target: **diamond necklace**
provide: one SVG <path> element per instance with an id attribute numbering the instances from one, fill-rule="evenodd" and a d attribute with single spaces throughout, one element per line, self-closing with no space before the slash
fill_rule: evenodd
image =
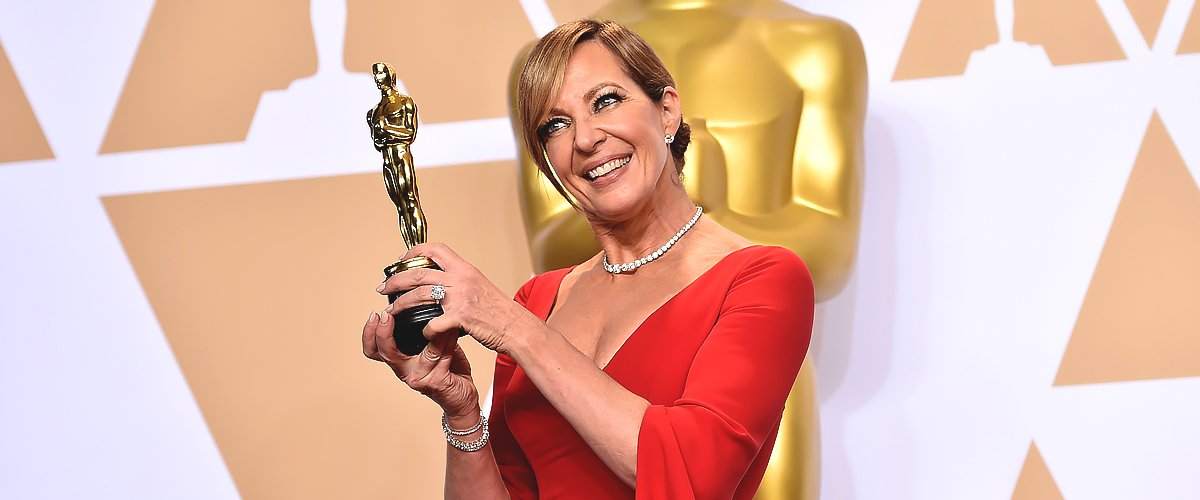
<path id="1" fill-rule="evenodd" d="M 605 270 L 612 274 L 617 274 L 634 270 L 644 265 L 657 259 L 667 252 L 678 240 L 696 224 L 703 212 L 702 207 L 697 206 L 696 211 L 694 215 L 687 224 L 682 227 L 667 243 L 648 255 L 632 262 L 617 264 L 610 264 L 607 258 L 607 253 L 603 257 L 602 264 Z"/>

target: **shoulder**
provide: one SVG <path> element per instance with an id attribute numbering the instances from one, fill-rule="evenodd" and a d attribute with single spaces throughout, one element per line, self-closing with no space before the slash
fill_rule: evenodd
<path id="1" fill-rule="evenodd" d="M 800 278 L 809 274 L 807 266 L 801 258 L 793 251 L 784 247 L 769 245 L 754 245 L 738 251 L 743 262 L 742 268 L 739 275 L 767 272 L 781 273 L 791 278 Z"/>
<path id="2" fill-rule="evenodd" d="M 705 251 L 725 255 L 714 262 L 713 267 L 724 267 L 720 274 L 734 273 L 734 281 L 768 272 L 781 273 L 789 278 L 810 280 L 807 266 L 797 254 L 789 249 L 781 246 L 757 244 L 741 235 L 727 228 L 711 217 L 704 217 L 702 225 L 697 227 L 707 242 Z"/>
<path id="3" fill-rule="evenodd" d="M 514 300 L 523 305 L 527 305 L 531 299 L 548 287 L 557 290 L 558 284 L 562 279 L 572 268 L 562 268 L 535 275 L 525 282 L 518 290 L 515 295 Z"/>
<path id="4" fill-rule="evenodd" d="M 785 248 L 774 246 L 756 246 L 740 250 L 736 256 L 738 262 L 731 262 L 728 267 L 735 270 L 721 299 L 718 314 L 718 322 L 743 331 L 747 335 L 767 335 L 780 334 L 800 348 L 800 353 L 807 344 L 815 308 L 815 290 L 807 267 L 799 256 Z M 798 332 L 804 335 L 792 335 Z"/>
<path id="5" fill-rule="evenodd" d="M 814 302 L 814 290 L 811 275 L 807 266 L 799 256 L 789 249 L 777 246 L 752 246 L 738 251 L 737 256 L 741 262 L 738 270 L 730 284 L 730 293 L 741 295 L 781 295 L 804 302 Z"/>

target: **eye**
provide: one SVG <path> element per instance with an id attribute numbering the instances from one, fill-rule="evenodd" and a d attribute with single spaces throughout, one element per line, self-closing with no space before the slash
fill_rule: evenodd
<path id="1" fill-rule="evenodd" d="M 548 120 L 538 128 L 538 132 L 541 137 L 545 138 L 552 135 L 556 132 L 565 128 L 569 125 L 569 121 L 567 119 L 560 117 L 556 117 Z"/>
<path id="2" fill-rule="evenodd" d="M 615 91 L 610 91 L 597 97 L 593 103 L 593 112 L 597 112 L 609 106 L 623 101 L 623 96 Z"/>

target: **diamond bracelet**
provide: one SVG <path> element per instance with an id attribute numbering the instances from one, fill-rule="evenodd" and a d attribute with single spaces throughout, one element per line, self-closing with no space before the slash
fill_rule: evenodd
<path id="1" fill-rule="evenodd" d="M 475 452 L 484 447 L 488 442 L 490 435 L 486 416 L 480 411 L 480 420 L 476 425 L 469 429 L 465 430 L 456 430 L 449 427 L 447 416 L 443 412 L 442 421 L 442 427 L 443 433 L 448 443 L 452 446 L 461 451 L 468 452 Z M 480 430 L 482 428 L 482 434 L 479 439 L 469 442 L 464 442 L 456 437 L 469 435 Z"/>

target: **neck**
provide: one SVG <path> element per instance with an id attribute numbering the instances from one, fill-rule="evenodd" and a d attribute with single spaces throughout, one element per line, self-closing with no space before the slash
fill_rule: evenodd
<path id="1" fill-rule="evenodd" d="M 676 178 L 671 174 L 664 174 L 656 186 L 654 194 L 636 214 L 624 221 L 613 223 L 590 221 L 599 243 L 610 263 L 619 263 L 630 262 L 641 258 L 661 247 L 685 225 L 695 214 L 696 207 Z"/>

